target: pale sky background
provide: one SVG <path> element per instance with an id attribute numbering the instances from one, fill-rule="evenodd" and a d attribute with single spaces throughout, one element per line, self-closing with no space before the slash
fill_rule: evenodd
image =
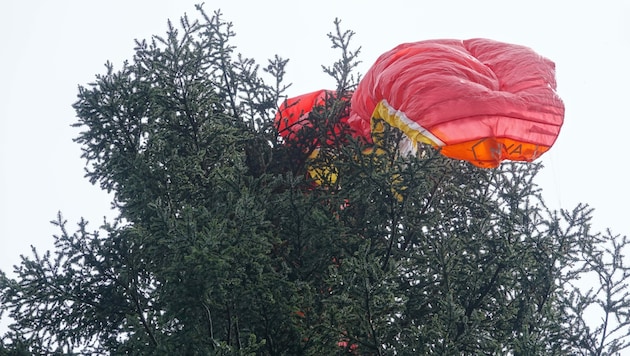
<path id="1" fill-rule="evenodd" d="M 262 64 L 276 54 L 289 59 L 287 82 L 293 83 L 289 96 L 324 88 L 334 88 L 334 81 L 322 72 L 321 65 L 328 65 L 339 58 L 325 35 L 334 30 L 333 19 L 341 18 L 343 28 L 355 31 L 354 45 L 362 47 L 360 72 L 364 73 L 379 55 L 400 43 L 435 38 L 469 38 L 482 37 L 529 46 L 556 63 L 558 90 L 566 105 L 565 123 L 556 145 L 541 158 L 546 167 L 538 178 L 548 204 L 555 208 L 572 208 L 580 201 L 595 207 L 594 227 L 600 230 L 607 227 L 624 236 L 630 232 L 628 166 L 630 83 L 630 0 L 572 1 L 531 0 L 527 1 L 365 1 L 354 0 L 280 1 L 251 1 L 223 0 L 204 2 L 207 12 L 220 8 L 226 20 L 233 21 L 238 51 Z M 134 40 L 165 34 L 167 18 L 177 21 L 184 12 L 196 18 L 195 1 L 138 0 L 44 1 L 1 0 L 0 5 L 0 270 L 11 273 L 21 254 L 30 254 L 31 244 L 41 251 L 52 248 L 52 235 L 58 232 L 49 222 L 61 210 L 72 231 L 81 217 L 88 219 L 95 230 L 106 216 L 112 216 L 109 196 L 83 178 L 85 162 L 80 158 L 80 147 L 72 141 L 80 131 L 69 126 L 77 120 L 71 105 L 76 101 L 77 85 L 86 84 L 105 71 L 104 62 L 110 60 L 119 69 L 124 59 L 132 59 Z"/>

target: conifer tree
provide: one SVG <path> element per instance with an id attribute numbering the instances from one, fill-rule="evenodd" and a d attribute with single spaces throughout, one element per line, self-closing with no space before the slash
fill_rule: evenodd
<path id="1" fill-rule="evenodd" d="M 338 20 L 329 36 L 341 59 L 322 69 L 337 81 L 337 95 L 308 115 L 312 125 L 299 132 L 299 140 L 282 141 L 272 120 L 288 86 L 283 81 L 287 60 L 276 56 L 263 67 L 236 52 L 231 43 L 232 27 L 217 13 L 209 15 L 199 6 L 199 20 L 183 17 L 177 26 L 170 23 L 166 35 L 137 42 L 134 58 L 117 69 L 107 62 L 106 73 L 80 88 L 75 107 L 81 131 L 75 141 L 82 146 L 89 181 L 112 193 L 119 216 L 93 232 L 83 220 L 73 232 L 60 213 L 56 220 L 55 250 L 23 257 L 14 279 L 0 273 L 0 309 L 13 319 L 9 332 L 1 338 L 0 354 L 287 355 L 469 355 L 615 355 L 629 348 L 630 322 L 629 270 L 623 259 L 629 242 L 624 237 L 590 231 L 591 208 L 581 204 L 570 210 L 553 211 L 546 206 L 535 180 L 540 163 L 506 163 L 497 169 L 482 169 L 443 157 L 431 148 L 421 148 L 417 155 L 402 157 L 397 150 L 400 133 L 387 128 L 378 149 L 352 138 L 346 127 L 337 133 L 357 79 L 358 50 L 351 47 L 352 31 L 343 31 Z M 580 277 L 596 277 L 597 285 L 591 290 L 578 287 Z M 308 168 L 335 174 L 315 181 L 306 173 Z M 595 323 L 585 318 L 585 310 L 594 310 L 603 318 Z M 310 156 L 316 141 L 319 155 Z"/>

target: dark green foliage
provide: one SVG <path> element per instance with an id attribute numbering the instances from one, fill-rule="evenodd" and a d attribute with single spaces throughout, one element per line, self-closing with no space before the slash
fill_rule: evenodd
<path id="1" fill-rule="evenodd" d="M 361 354 L 366 355 L 615 355 L 628 348 L 630 298 L 627 286 L 629 271 L 624 263 L 625 237 L 590 232 L 591 209 L 581 204 L 571 211 L 553 212 L 546 207 L 534 180 L 539 164 L 503 164 L 500 169 L 486 170 L 445 158 L 431 148 L 421 147 L 417 156 L 401 157 L 397 149 L 401 134 L 386 128 L 380 150 L 352 139 L 347 130 L 336 130 L 349 102 L 331 98 L 309 116 L 313 126 L 300 132 L 300 141 L 282 143 L 272 121 L 286 87 L 282 82 L 286 60 L 276 57 L 261 71 L 253 60 L 237 55 L 231 45 L 232 27 L 217 14 L 208 17 L 200 8 L 200 21 L 183 18 L 178 29 L 170 24 L 166 36 L 138 42 L 134 59 L 115 71 L 112 65 L 89 86 L 81 86 L 75 107 L 81 132 L 76 139 L 87 162 L 87 178 L 113 194 L 120 217 L 92 233 L 83 220 L 72 234 L 60 214 L 55 223 L 60 229 L 53 251 L 22 258 L 14 279 L 0 274 L 0 309 L 13 319 L 10 331 L 1 339 L 0 354 L 297 355 Z M 342 59 L 323 69 L 338 82 L 338 98 L 347 97 L 355 85 L 358 50 L 350 50 L 351 31 L 341 31 L 337 20 L 335 33 L 328 34 Z M 325 167 L 338 177 L 318 186 L 306 175 L 307 167 Z M 594 276 L 599 283 L 592 290 L 577 287 L 580 277 Z M 584 314 L 595 307 L 604 320 L 593 323 Z M 315 141 L 321 147 L 318 157 L 307 161 Z"/>

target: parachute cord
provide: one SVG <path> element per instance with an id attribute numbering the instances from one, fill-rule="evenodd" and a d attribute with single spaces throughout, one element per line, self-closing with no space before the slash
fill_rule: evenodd
<path id="1" fill-rule="evenodd" d="M 561 186 L 559 183 L 557 166 L 556 162 L 557 162 L 555 153 L 554 149 L 549 151 L 547 156 L 549 159 L 549 169 L 551 170 L 551 174 L 552 182 L 555 193 L 556 202 L 559 210 L 562 210 L 563 206 L 562 197 Z"/>

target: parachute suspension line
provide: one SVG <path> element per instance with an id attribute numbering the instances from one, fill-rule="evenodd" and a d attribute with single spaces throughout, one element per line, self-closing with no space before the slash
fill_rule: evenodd
<path id="1" fill-rule="evenodd" d="M 555 197 L 558 208 L 561 209 L 563 208 L 561 185 L 559 184 L 556 155 L 555 151 L 551 149 L 551 152 L 547 156 L 549 162 L 549 166 L 553 187 Z"/>

